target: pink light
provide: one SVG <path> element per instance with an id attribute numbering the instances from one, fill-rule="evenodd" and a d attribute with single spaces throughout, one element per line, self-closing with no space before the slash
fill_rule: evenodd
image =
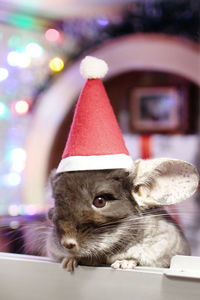
<path id="1" fill-rule="evenodd" d="M 53 42 L 54 42 L 58 41 L 61 37 L 61 36 L 60 32 L 55 29 L 48 29 L 45 33 L 45 37 L 48 41 Z"/>
<path id="2" fill-rule="evenodd" d="M 37 212 L 37 207 L 31 204 L 30 205 L 26 205 L 24 208 L 25 212 L 25 214 L 32 215 L 37 214 L 38 210 Z"/>
<path id="3" fill-rule="evenodd" d="M 24 114 L 28 113 L 29 109 L 30 109 L 30 105 L 27 101 L 22 99 L 23 100 L 19 100 L 14 103 L 12 107 L 14 113 L 18 115 L 26 115 Z"/>

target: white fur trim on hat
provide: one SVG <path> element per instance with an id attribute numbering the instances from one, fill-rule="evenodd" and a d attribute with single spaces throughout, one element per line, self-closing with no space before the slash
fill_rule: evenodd
<path id="1" fill-rule="evenodd" d="M 115 154 L 113 155 L 106 155 L 84 156 L 71 156 L 62 159 L 57 169 L 56 173 L 66 172 L 73 171 L 89 170 L 118 169 L 122 168 L 123 169 L 128 169 L 132 168 L 133 164 L 132 158 L 128 155 L 124 154 Z"/>
<path id="2" fill-rule="evenodd" d="M 92 56 L 87 56 L 81 61 L 80 68 L 80 72 L 83 77 L 89 79 L 103 78 L 106 74 L 108 70 L 108 66 L 106 62 L 105 61 Z"/>

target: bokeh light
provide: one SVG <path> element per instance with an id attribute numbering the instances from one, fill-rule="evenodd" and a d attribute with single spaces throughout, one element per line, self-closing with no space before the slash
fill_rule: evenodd
<path id="1" fill-rule="evenodd" d="M 19 53 L 18 60 L 18 66 L 21 68 L 25 68 L 29 66 L 30 66 L 31 62 L 31 60 L 30 56 L 23 52 L 21 53 Z"/>
<path id="2" fill-rule="evenodd" d="M 11 220 L 13 221 L 10 221 L 9 225 L 11 229 L 15 229 L 19 228 L 20 224 L 19 221 L 15 220 Z"/>
<path id="3" fill-rule="evenodd" d="M 14 148 L 14 149 L 10 151 L 9 156 L 9 160 L 11 160 L 12 164 L 11 170 L 14 172 L 21 172 L 23 171 L 25 167 L 26 157 L 26 151 L 22 148 Z"/>
<path id="4" fill-rule="evenodd" d="M 4 68 L 0 68 L 0 81 L 1 81 L 5 80 L 8 76 L 9 74 L 8 70 Z"/>
<path id="5" fill-rule="evenodd" d="M 25 14 L 19 14 L 19 12 L 10 12 L 7 17 L 7 21 L 8 23 L 13 25 L 17 27 L 25 28 L 26 29 L 30 29 L 34 28 L 37 24 L 37 21 L 35 17 L 29 16 Z"/>
<path id="6" fill-rule="evenodd" d="M 20 53 L 16 51 L 12 51 L 8 53 L 7 57 L 7 61 L 9 65 L 14 67 L 17 66 L 18 66 L 18 64 Z"/>
<path id="7" fill-rule="evenodd" d="M 43 48 L 38 43 L 32 42 L 28 44 L 27 44 L 25 48 L 25 53 L 31 57 L 38 57 L 42 55 L 43 53 Z"/>
<path id="8" fill-rule="evenodd" d="M 25 160 L 26 158 L 26 151 L 22 148 L 15 148 L 11 151 L 10 156 L 12 160 L 12 161 L 19 160 Z"/>
<path id="9" fill-rule="evenodd" d="M 25 214 L 30 215 L 35 215 L 38 211 L 36 206 L 31 204 L 24 206 L 24 210 Z"/>
<path id="10" fill-rule="evenodd" d="M 15 172 L 10 172 L 12 173 L 5 174 L 3 177 L 2 181 L 5 186 L 10 186 L 14 187 L 20 185 L 22 180 L 21 177 L 21 175 L 19 173 Z"/>
<path id="11" fill-rule="evenodd" d="M 0 118 L 4 118 L 7 114 L 7 106 L 2 102 L 0 102 Z"/>
<path id="12" fill-rule="evenodd" d="M 20 99 L 22 100 L 19 100 L 13 103 L 12 108 L 13 112 L 18 115 L 23 115 L 27 114 L 30 108 L 30 105 L 28 101 L 24 99 Z"/>
<path id="13" fill-rule="evenodd" d="M 58 30 L 52 28 L 48 29 L 45 33 L 45 37 L 48 41 L 53 42 L 55 42 L 59 40 L 61 36 L 60 32 Z"/>
<path id="14" fill-rule="evenodd" d="M 59 57 L 54 57 L 51 61 L 50 59 L 49 65 L 49 67 L 52 71 L 56 72 L 60 72 L 64 67 L 64 61 Z"/>
<path id="15" fill-rule="evenodd" d="M 19 209 L 18 205 L 13 204 L 9 206 L 8 209 L 8 214 L 11 216 L 17 216 L 19 213 Z"/>
<path id="16" fill-rule="evenodd" d="M 98 19 L 97 17 L 97 23 L 101 26 L 107 26 L 109 24 L 109 20 L 107 18 L 103 17 L 99 17 Z"/>
<path id="17" fill-rule="evenodd" d="M 10 66 L 15 67 L 25 68 L 29 66 L 31 63 L 31 59 L 29 55 L 23 52 L 13 51 L 12 51 L 8 53 L 7 57 L 7 61 Z"/>
<path id="18" fill-rule="evenodd" d="M 21 44 L 21 40 L 20 36 L 16 35 L 13 35 L 9 38 L 8 42 L 8 46 L 15 49 L 19 48 Z"/>

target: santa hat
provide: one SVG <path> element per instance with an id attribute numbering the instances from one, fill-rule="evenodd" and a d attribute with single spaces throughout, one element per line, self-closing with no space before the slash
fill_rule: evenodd
<path id="1" fill-rule="evenodd" d="M 114 169 L 123 168 L 127 169 L 131 167 L 133 163 L 126 147 L 118 124 L 103 84 L 100 79 L 104 77 L 108 69 L 106 62 L 100 59 L 90 56 L 86 56 L 82 61 L 80 67 L 80 71 L 83 77 L 87 78 L 87 80 L 80 95 L 75 111 L 73 120 L 68 138 L 62 157 L 62 159 L 57 169 L 57 173 L 73 171 L 87 170 Z"/>

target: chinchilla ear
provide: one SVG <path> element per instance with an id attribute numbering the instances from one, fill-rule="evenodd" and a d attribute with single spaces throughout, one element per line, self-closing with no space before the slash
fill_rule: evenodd
<path id="1" fill-rule="evenodd" d="M 195 167 L 187 162 L 176 159 L 164 158 L 157 158 L 159 159 L 139 160 L 135 161 L 135 167 L 133 171 L 133 179 L 134 189 L 132 193 L 135 200 L 139 206 L 154 206 L 169 205 L 177 203 L 182 201 L 190 197 L 194 194 L 197 189 L 199 181 L 199 176 L 197 171 Z"/>

